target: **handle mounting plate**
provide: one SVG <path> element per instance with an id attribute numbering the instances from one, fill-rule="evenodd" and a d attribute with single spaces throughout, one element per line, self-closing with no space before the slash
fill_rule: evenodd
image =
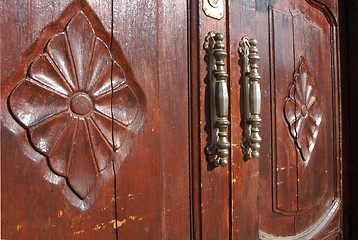
<path id="1" fill-rule="evenodd" d="M 224 4 L 224 0 L 203 0 L 203 10 L 206 16 L 219 20 L 223 18 Z"/>

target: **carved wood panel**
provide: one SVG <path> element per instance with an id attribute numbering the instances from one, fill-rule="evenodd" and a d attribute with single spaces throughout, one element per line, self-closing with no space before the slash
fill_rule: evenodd
<path id="1" fill-rule="evenodd" d="M 337 213 L 340 207 L 340 186 L 336 184 L 340 164 L 339 155 L 337 128 L 337 95 L 336 49 L 335 30 L 334 22 L 319 10 L 317 5 L 310 1 L 291 1 L 291 3 L 282 3 L 280 7 L 270 6 L 268 19 L 270 34 L 269 38 L 270 48 L 271 83 L 271 131 L 272 165 L 261 168 L 264 176 L 270 176 L 270 180 L 264 180 L 260 201 L 262 213 L 260 221 L 261 239 L 271 239 L 278 236 L 288 236 L 293 239 L 317 237 L 331 222 L 337 222 Z"/>
<path id="2" fill-rule="evenodd" d="M 9 239 L 189 239 L 191 234 L 190 219 L 190 202 L 189 105 L 188 49 L 188 9 L 186 1 L 126 0 L 115 1 L 99 0 L 24 0 L 12 1 L 0 5 L 1 33 L 1 89 L 1 238 Z"/>
<path id="3" fill-rule="evenodd" d="M 285 101 L 283 109 L 284 116 L 291 136 L 294 141 L 295 146 L 298 153 L 305 166 L 307 166 L 315 146 L 319 131 L 319 127 L 322 120 L 322 115 L 313 76 L 309 71 L 308 66 L 304 58 L 300 57 L 297 69 L 295 71 L 287 99 Z"/>
<path id="4" fill-rule="evenodd" d="M 108 47 L 96 34 L 91 24 L 83 12 L 78 12 L 68 23 L 64 31 L 53 36 L 48 42 L 42 54 L 29 65 L 26 78 L 19 82 L 8 98 L 9 109 L 16 120 L 27 130 L 29 143 L 40 153 L 46 156 L 48 160 L 48 166 L 59 181 L 63 181 L 68 190 L 65 195 L 72 203 L 83 209 L 90 207 L 96 200 L 103 184 L 110 177 L 113 170 L 114 152 L 121 152 L 121 162 L 126 158 L 134 137 L 142 125 L 144 120 L 143 95 L 128 85 L 126 74 L 118 63 L 114 60 Z"/>

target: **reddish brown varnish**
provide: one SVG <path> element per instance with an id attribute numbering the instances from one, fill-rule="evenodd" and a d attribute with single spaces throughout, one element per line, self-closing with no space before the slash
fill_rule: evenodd
<path id="1" fill-rule="evenodd" d="M 336 0 L 270 0 L 255 1 L 249 0 L 225 1 L 224 16 L 220 21 L 204 15 L 201 1 L 145 1 L 139 0 L 99 1 L 95 0 L 55 1 L 27 0 L 1 4 L 1 185 L 1 238 L 10 239 L 274 239 L 278 236 L 288 239 L 338 239 L 342 237 L 341 128 L 338 34 L 338 4 Z M 231 145 L 228 167 L 214 168 L 207 163 L 204 149 L 210 138 L 210 108 L 206 51 L 202 46 L 209 30 L 223 34 L 227 53 L 226 67 L 230 97 L 229 134 Z M 257 39 L 260 58 L 259 68 L 262 98 L 260 159 L 244 160 L 240 145 L 243 135 L 242 60 L 238 52 L 238 44 L 243 36 Z"/>

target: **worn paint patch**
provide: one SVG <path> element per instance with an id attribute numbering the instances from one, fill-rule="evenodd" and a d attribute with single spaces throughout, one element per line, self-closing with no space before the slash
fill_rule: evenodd
<path id="1" fill-rule="evenodd" d="M 123 221 L 118 221 L 117 219 L 117 227 L 121 227 L 122 225 L 126 223 L 126 219 L 121 220 Z"/>
<path id="2" fill-rule="evenodd" d="M 101 224 L 97 224 L 95 227 L 95 228 L 92 229 L 96 231 L 101 229 L 104 228 L 105 228 L 105 224 L 103 223 L 99 223 Z"/>
<path id="3" fill-rule="evenodd" d="M 165 215 L 169 213 L 170 211 L 170 209 L 168 209 L 164 208 L 163 211 L 164 216 Z"/>
<path id="4" fill-rule="evenodd" d="M 23 225 L 17 225 L 16 228 L 17 231 L 21 230 L 22 226 Z"/>
<path id="5" fill-rule="evenodd" d="M 129 216 L 129 219 L 133 221 L 137 220 L 136 219 L 136 216 Z"/>
<path id="6" fill-rule="evenodd" d="M 84 233 L 84 230 L 79 230 L 81 231 L 77 231 L 72 234 L 77 235 Z"/>
<path id="7" fill-rule="evenodd" d="M 108 223 L 112 223 L 113 224 L 113 228 L 115 229 L 119 227 L 120 227 L 125 224 L 127 220 L 125 219 L 124 219 L 121 221 L 117 220 L 117 224 L 115 219 L 114 218 L 113 220 Z"/>
<path id="8" fill-rule="evenodd" d="M 60 210 L 58 213 L 58 217 L 62 217 L 63 216 L 63 212 Z"/>

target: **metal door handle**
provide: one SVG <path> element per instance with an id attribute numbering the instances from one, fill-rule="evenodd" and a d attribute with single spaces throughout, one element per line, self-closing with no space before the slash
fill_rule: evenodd
<path id="1" fill-rule="evenodd" d="M 258 72 L 258 66 L 257 64 L 260 59 L 258 54 L 258 50 L 256 46 L 257 42 L 254 38 L 249 40 L 247 37 L 243 37 L 239 45 L 239 51 L 242 56 L 243 60 L 243 74 L 244 106 L 244 125 L 245 129 L 244 134 L 244 138 L 241 143 L 244 153 L 246 159 L 255 158 L 259 158 L 259 153 L 261 138 L 259 134 L 259 128 L 262 121 L 260 117 L 261 101 L 261 97 L 260 86 L 259 81 L 261 78 Z"/>
<path id="2" fill-rule="evenodd" d="M 225 63 L 224 61 L 227 55 L 225 51 L 225 46 L 223 42 L 223 35 L 219 33 L 209 32 L 206 39 L 204 47 L 207 51 L 209 64 L 209 68 L 208 72 L 210 92 L 211 128 L 211 143 L 206 147 L 206 151 L 208 158 L 208 162 L 216 166 L 220 166 L 225 167 L 228 163 L 227 157 L 229 154 L 229 150 L 230 144 L 227 138 L 228 134 L 227 129 L 230 123 L 227 118 L 228 117 L 229 101 L 228 90 L 226 80 L 228 75 L 225 71 Z"/>

